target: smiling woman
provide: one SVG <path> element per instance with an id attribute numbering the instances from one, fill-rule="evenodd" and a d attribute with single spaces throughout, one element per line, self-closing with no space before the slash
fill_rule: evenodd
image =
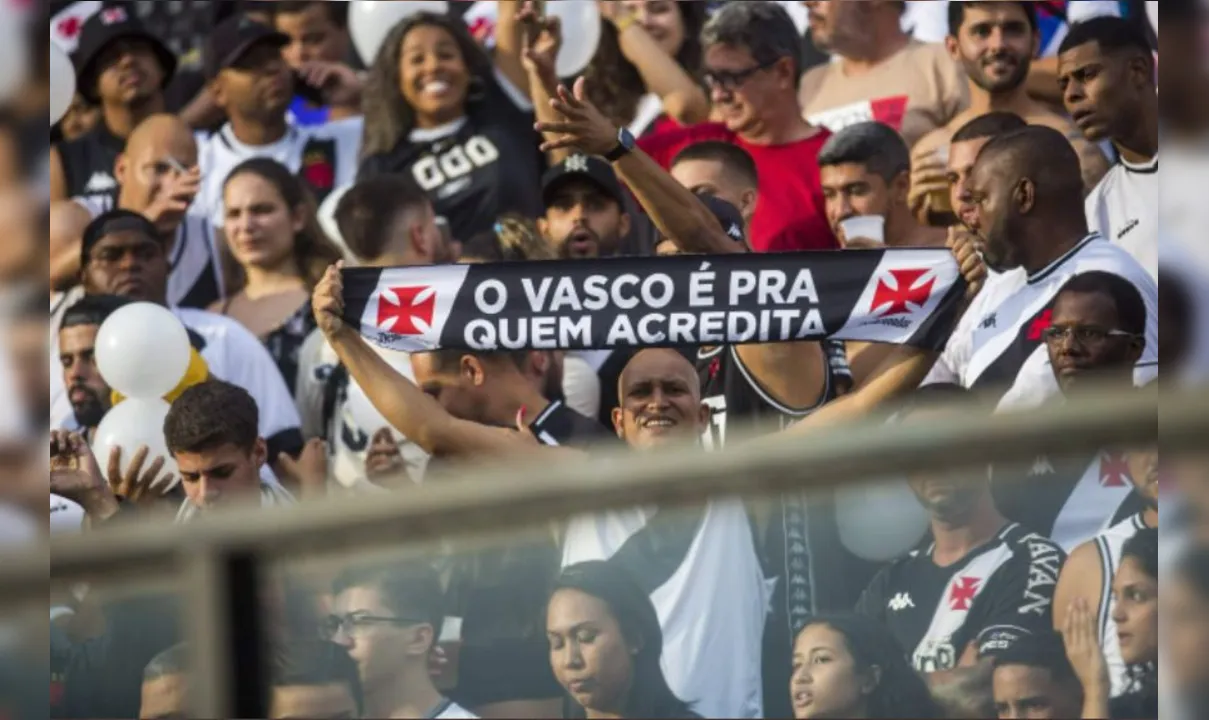
<path id="1" fill-rule="evenodd" d="M 438 215 L 449 219 L 454 239 L 463 241 L 492 228 L 499 216 L 512 211 L 529 218 L 541 215 L 540 180 L 542 161 L 533 125 L 534 117 L 518 55 L 507 48 L 518 47 L 519 28 L 514 4 L 501 4 L 494 63 L 476 43 L 463 23 L 457 18 L 427 13 L 413 14 L 391 30 L 371 68 L 365 98 L 365 128 L 363 162 L 358 175 L 361 180 L 383 174 L 402 174 L 413 178 L 430 197 Z"/>

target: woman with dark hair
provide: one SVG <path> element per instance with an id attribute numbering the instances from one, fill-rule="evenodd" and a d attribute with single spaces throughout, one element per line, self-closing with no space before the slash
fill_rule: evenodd
<path id="1" fill-rule="evenodd" d="M 879 623 L 854 616 L 815 617 L 802 629 L 795 641 L 789 690 L 795 718 L 940 718 L 942 714 L 923 679 L 907 661 L 906 655 L 891 632 Z"/>
<path id="2" fill-rule="evenodd" d="M 1176 701 L 1185 712 L 1186 717 L 1209 717 L 1209 546 L 1197 545 L 1189 548 L 1177 559 L 1174 568 L 1163 568 L 1169 581 L 1162 603 L 1162 616 L 1165 622 L 1163 642 L 1169 686 L 1175 694 Z"/>
<path id="3" fill-rule="evenodd" d="M 1094 615 L 1084 599 L 1076 600 L 1066 617 L 1063 634 L 1068 656 L 1084 689 L 1083 718 L 1156 718 L 1158 713 L 1158 664 L 1159 646 L 1158 581 L 1159 547 L 1158 530 L 1144 527 L 1123 544 L 1121 564 L 1112 581 L 1112 619 L 1116 626 L 1121 656 L 1128 668 L 1129 683 L 1124 693 L 1110 699 L 1111 685 L 1107 662 L 1097 640 Z"/>
<path id="4" fill-rule="evenodd" d="M 707 8 L 703 2 L 676 2 L 672 0 L 612 0 L 600 3 L 604 25 L 599 46 L 586 72 L 589 99 L 611 120 L 628 129 L 636 137 L 674 127 L 691 125 L 707 121 L 710 109 L 709 100 L 698 78 L 703 55 L 700 34 L 705 21 Z"/>
<path id="5" fill-rule="evenodd" d="M 556 579 L 547 608 L 546 627 L 553 673 L 568 693 L 569 706 L 566 718 L 699 718 L 670 690 L 660 664 L 663 646 L 660 624 L 650 597 L 618 566 L 607 561 L 589 561 L 566 567 Z"/>
<path id="6" fill-rule="evenodd" d="M 460 18 L 423 12 L 407 17 L 390 31 L 370 69 L 364 99 L 364 132 L 359 180 L 382 174 L 401 174 L 413 178 L 430 197 L 438 215 L 448 219 L 454 239 L 462 241 L 492 228 L 498 216 L 511 211 L 530 218 L 542 213 L 540 182 L 543 164 L 532 106 L 528 99 L 528 79 L 520 61 L 520 25 L 516 20 L 518 3 L 500 4 L 494 60 L 477 44 Z"/>
<path id="7" fill-rule="evenodd" d="M 237 320 L 264 342 L 291 390 L 295 391 L 299 348 L 316 325 L 310 307 L 310 293 L 327 268 L 342 255 L 324 234 L 317 221 L 314 200 L 298 178 L 285 167 L 271 158 L 253 158 L 238 165 L 224 181 L 224 274 L 228 297 L 210 309 Z"/>

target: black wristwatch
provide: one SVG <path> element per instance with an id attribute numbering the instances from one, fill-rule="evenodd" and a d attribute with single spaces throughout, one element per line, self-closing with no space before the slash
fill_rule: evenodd
<path id="1" fill-rule="evenodd" d="M 629 130 L 623 127 L 618 130 L 618 145 L 603 156 L 609 163 L 615 162 L 623 157 L 633 150 L 635 146 L 635 138 Z"/>

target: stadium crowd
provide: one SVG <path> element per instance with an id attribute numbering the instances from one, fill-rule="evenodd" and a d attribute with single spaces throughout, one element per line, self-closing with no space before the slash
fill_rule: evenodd
<path id="1" fill-rule="evenodd" d="M 594 37 L 582 15 L 537 2 L 449 3 L 446 13 L 410 10 L 366 53 L 356 0 L 192 3 L 52 2 L 50 32 L 72 55 L 78 96 L 55 129 L 50 159 L 50 397 L 34 401 L 50 419 L 51 531 L 94 533 L 168 512 L 179 524 L 232 505 L 281 506 L 333 496 L 402 493 L 458 459 L 581 458 L 617 447 L 658 453 L 687 438 L 707 449 L 810 435 L 854 419 L 923 424 L 971 414 L 1022 413 L 1107 388 L 1156 391 L 1162 323 L 1166 384 L 1197 377 L 1206 352 L 1190 328 L 1198 260 L 1176 253 L 1159 231 L 1158 29 L 1144 2 L 588 1 L 600 38 L 587 64 L 566 72 L 563 52 Z M 852 530 L 841 491 L 713 501 L 687 512 L 645 507 L 573 517 L 553 532 L 427 561 L 347 562 L 339 573 L 274 574 L 267 593 L 272 718 L 529 718 L 1157 718 L 1160 689 L 1202 718 L 1209 709 L 1209 555 L 1194 545 L 1170 559 L 1160 535 L 1159 496 L 1180 485 L 1189 517 L 1209 511 L 1198 470 L 1161 471 L 1156 445 L 908 477 L 897 485 L 919 502 L 882 515 L 871 505 Z M 52 717 L 185 717 L 189 679 L 181 610 L 165 596 L 98 602 L 83 591 L 52 599 Z M 149 303 L 186 330 L 190 370 L 168 396 L 160 444 L 106 446 L 104 421 L 128 402 L 103 373 L 104 325 Z M 909 542 L 870 548 L 881 524 L 906 526 Z M 1171 36 L 1196 22 L 1191 3 L 1171 3 Z"/>

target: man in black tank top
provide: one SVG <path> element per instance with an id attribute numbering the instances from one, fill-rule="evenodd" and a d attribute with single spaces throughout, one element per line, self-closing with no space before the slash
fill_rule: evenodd
<path id="1" fill-rule="evenodd" d="M 135 15 L 122 5 L 102 9 L 85 22 L 81 32 L 79 45 L 73 56 L 80 94 L 101 107 L 102 119 L 94 129 L 77 139 L 53 147 L 50 162 L 51 200 L 61 200 L 75 196 L 105 193 L 115 189 L 114 164 L 134 128 L 146 117 L 164 111 L 164 90 L 175 72 L 177 61 L 175 55 L 142 25 Z"/>

